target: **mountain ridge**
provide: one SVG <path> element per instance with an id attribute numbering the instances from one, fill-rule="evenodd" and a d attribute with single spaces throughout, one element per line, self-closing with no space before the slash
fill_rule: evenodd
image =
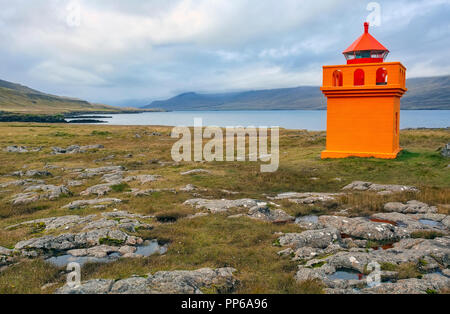
<path id="1" fill-rule="evenodd" d="M 61 114 L 81 112 L 103 112 L 108 113 L 120 112 L 124 110 L 124 108 L 116 108 L 111 106 L 100 104 L 94 104 L 87 101 L 76 98 L 52 95 L 38 91 L 23 85 L 3 80 L 0 80 L 0 111 L 4 112 L 20 114 Z"/>
<path id="2" fill-rule="evenodd" d="M 326 100 L 318 86 L 300 86 L 289 88 L 271 89 L 224 93 L 206 93 L 186 92 L 166 100 L 153 101 L 151 104 L 141 107 L 145 108 L 160 109 L 177 111 L 190 110 L 285 110 L 326 110 Z M 407 110 L 418 110 L 422 109 L 443 110 L 450 110 L 450 75 L 433 77 L 413 78 L 407 80 L 408 93 L 402 99 L 402 109 Z"/>

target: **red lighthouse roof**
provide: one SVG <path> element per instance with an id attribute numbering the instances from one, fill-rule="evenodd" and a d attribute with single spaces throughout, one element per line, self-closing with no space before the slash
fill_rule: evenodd
<path id="1" fill-rule="evenodd" d="M 361 63 L 366 63 L 383 62 L 387 56 L 390 51 L 385 47 L 371 35 L 369 33 L 369 23 L 365 22 L 364 25 L 365 30 L 364 34 L 357 39 L 354 43 L 343 52 L 347 60 L 348 64 Z"/>

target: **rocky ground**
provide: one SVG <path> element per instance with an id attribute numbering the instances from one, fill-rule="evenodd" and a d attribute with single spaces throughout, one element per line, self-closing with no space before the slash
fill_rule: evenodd
<path id="1" fill-rule="evenodd" d="M 283 156 L 279 172 L 262 176 L 253 163 L 173 163 L 168 156 L 173 139 L 168 136 L 169 128 L 131 128 L 87 126 L 82 132 L 73 126 L 61 126 L 57 132 L 54 126 L 31 126 L 2 126 L 4 134 L 15 132 L 14 143 L 6 142 L 0 158 L 3 162 L 0 171 L 0 293 L 99 293 L 103 294 L 134 293 L 356 293 L 448 293 L 450 288 L 450 235 L 448 159 L 433 148 L 449 138 L 449 131 L 436 131 L 431 135 L 433 146 L 417 153 L 408 152 L 396 161 L 353 159 L 342 161 L 322 161 L 316 157 L 322 148 L 323 133 L 284 131 L 281 142 Z M 82 285 L 75 287 L 65 285 L 66 265 L 75 261 L 82 265 Z M 423 131 L 410 131 L 403 138 L 412 148 L 423 145 Z M 373 284 L 375 274 L 379 275 L 380 284 Z M 28 281 L 30 288 L 22 287 Z"/>

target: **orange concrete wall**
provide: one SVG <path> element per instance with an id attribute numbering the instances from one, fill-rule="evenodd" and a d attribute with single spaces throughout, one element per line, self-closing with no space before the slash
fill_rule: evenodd
<path id="1" fill-rule="evenodd" d="M 334 151 L 375 152 L 380 152 L 391 153 L 397 149 L 394 136 L 395 132 L 394 122 L 395 116 L 395 106 L 393 97 L 368 97 L 362 101 L 360 97 L 353 97 L 351 98 L 332 98 L 328 100 L 327 129 L 327 150 Z"/>
<path id="2" fill-rule="evenodd" d="M 322 153 L 322 158 L 341 158 L 351 156 L 389 158 L 394 158 L 400 150 L 399 143 L 400 99 L 406 91 L 405 82 L 406 68 L 399 63 L 389 63 L 364 64 L 329 66 L 324 66 L 324 77 L 322 90 L 328 99 L 327 128 L 327 144 L 326 151 Z M 388 71 L 388 80 L 387 85 L 376 85 L 376 72 L 381 66 Z M 361 68 L 365 73 L 365 86 L 354 86 L 354 71 Z M 335 70 L 340 70 L 343 75 L 343 86 L 333 86 L 333 74 Z"/>
<path id="3" fill-rule="evenodd" d="M 368 86 L 381 87 L 376 85 L 376 71 L 380 68 L 385 68 L 388 73 L 388 85 L 394 87 L 405 88 L 406 81 L 405 78 L 406 68 L 399 62 L 391 62 L 387 63 L 360 64 L 346 65 L 323 66 L 323 88 L 329 88 L 333 87 L 333 74 L 335 70 L 340 70 L 343 74 L 343 87 L 356 87 L 353 85 L 354 73 L 356 69 L 363 69 L 365 73 L 365 86 L 355 88 L 364 88 Z M 386 86 L 381 86 L 382 88 Z"/>

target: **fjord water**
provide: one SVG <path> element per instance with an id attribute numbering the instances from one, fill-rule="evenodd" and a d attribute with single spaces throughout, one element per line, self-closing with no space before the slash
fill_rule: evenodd
<path id="1" fill-rule="evenodd" d="M 305 129 L 313 131 L 319 131 L 326 130 L 326 111 L 290 110 L 281 111 L 269 110 L 263 111 L 186 111 L 164 112 L 152 112 L 137 114 L 117 114 L 108 119 L 98 119 L 112 125 L 150 125 L 173 126 L 193 126 L 194 118 L 203 118 L 203 126 L 217 126 L 221 127 L 232 126 L 253 126 L 257 127 L 266 126 L 277 126 L 288 129 Z M 401 110 L 401 128 L 445 128 L 450 126 L 450 110 Z"/>

